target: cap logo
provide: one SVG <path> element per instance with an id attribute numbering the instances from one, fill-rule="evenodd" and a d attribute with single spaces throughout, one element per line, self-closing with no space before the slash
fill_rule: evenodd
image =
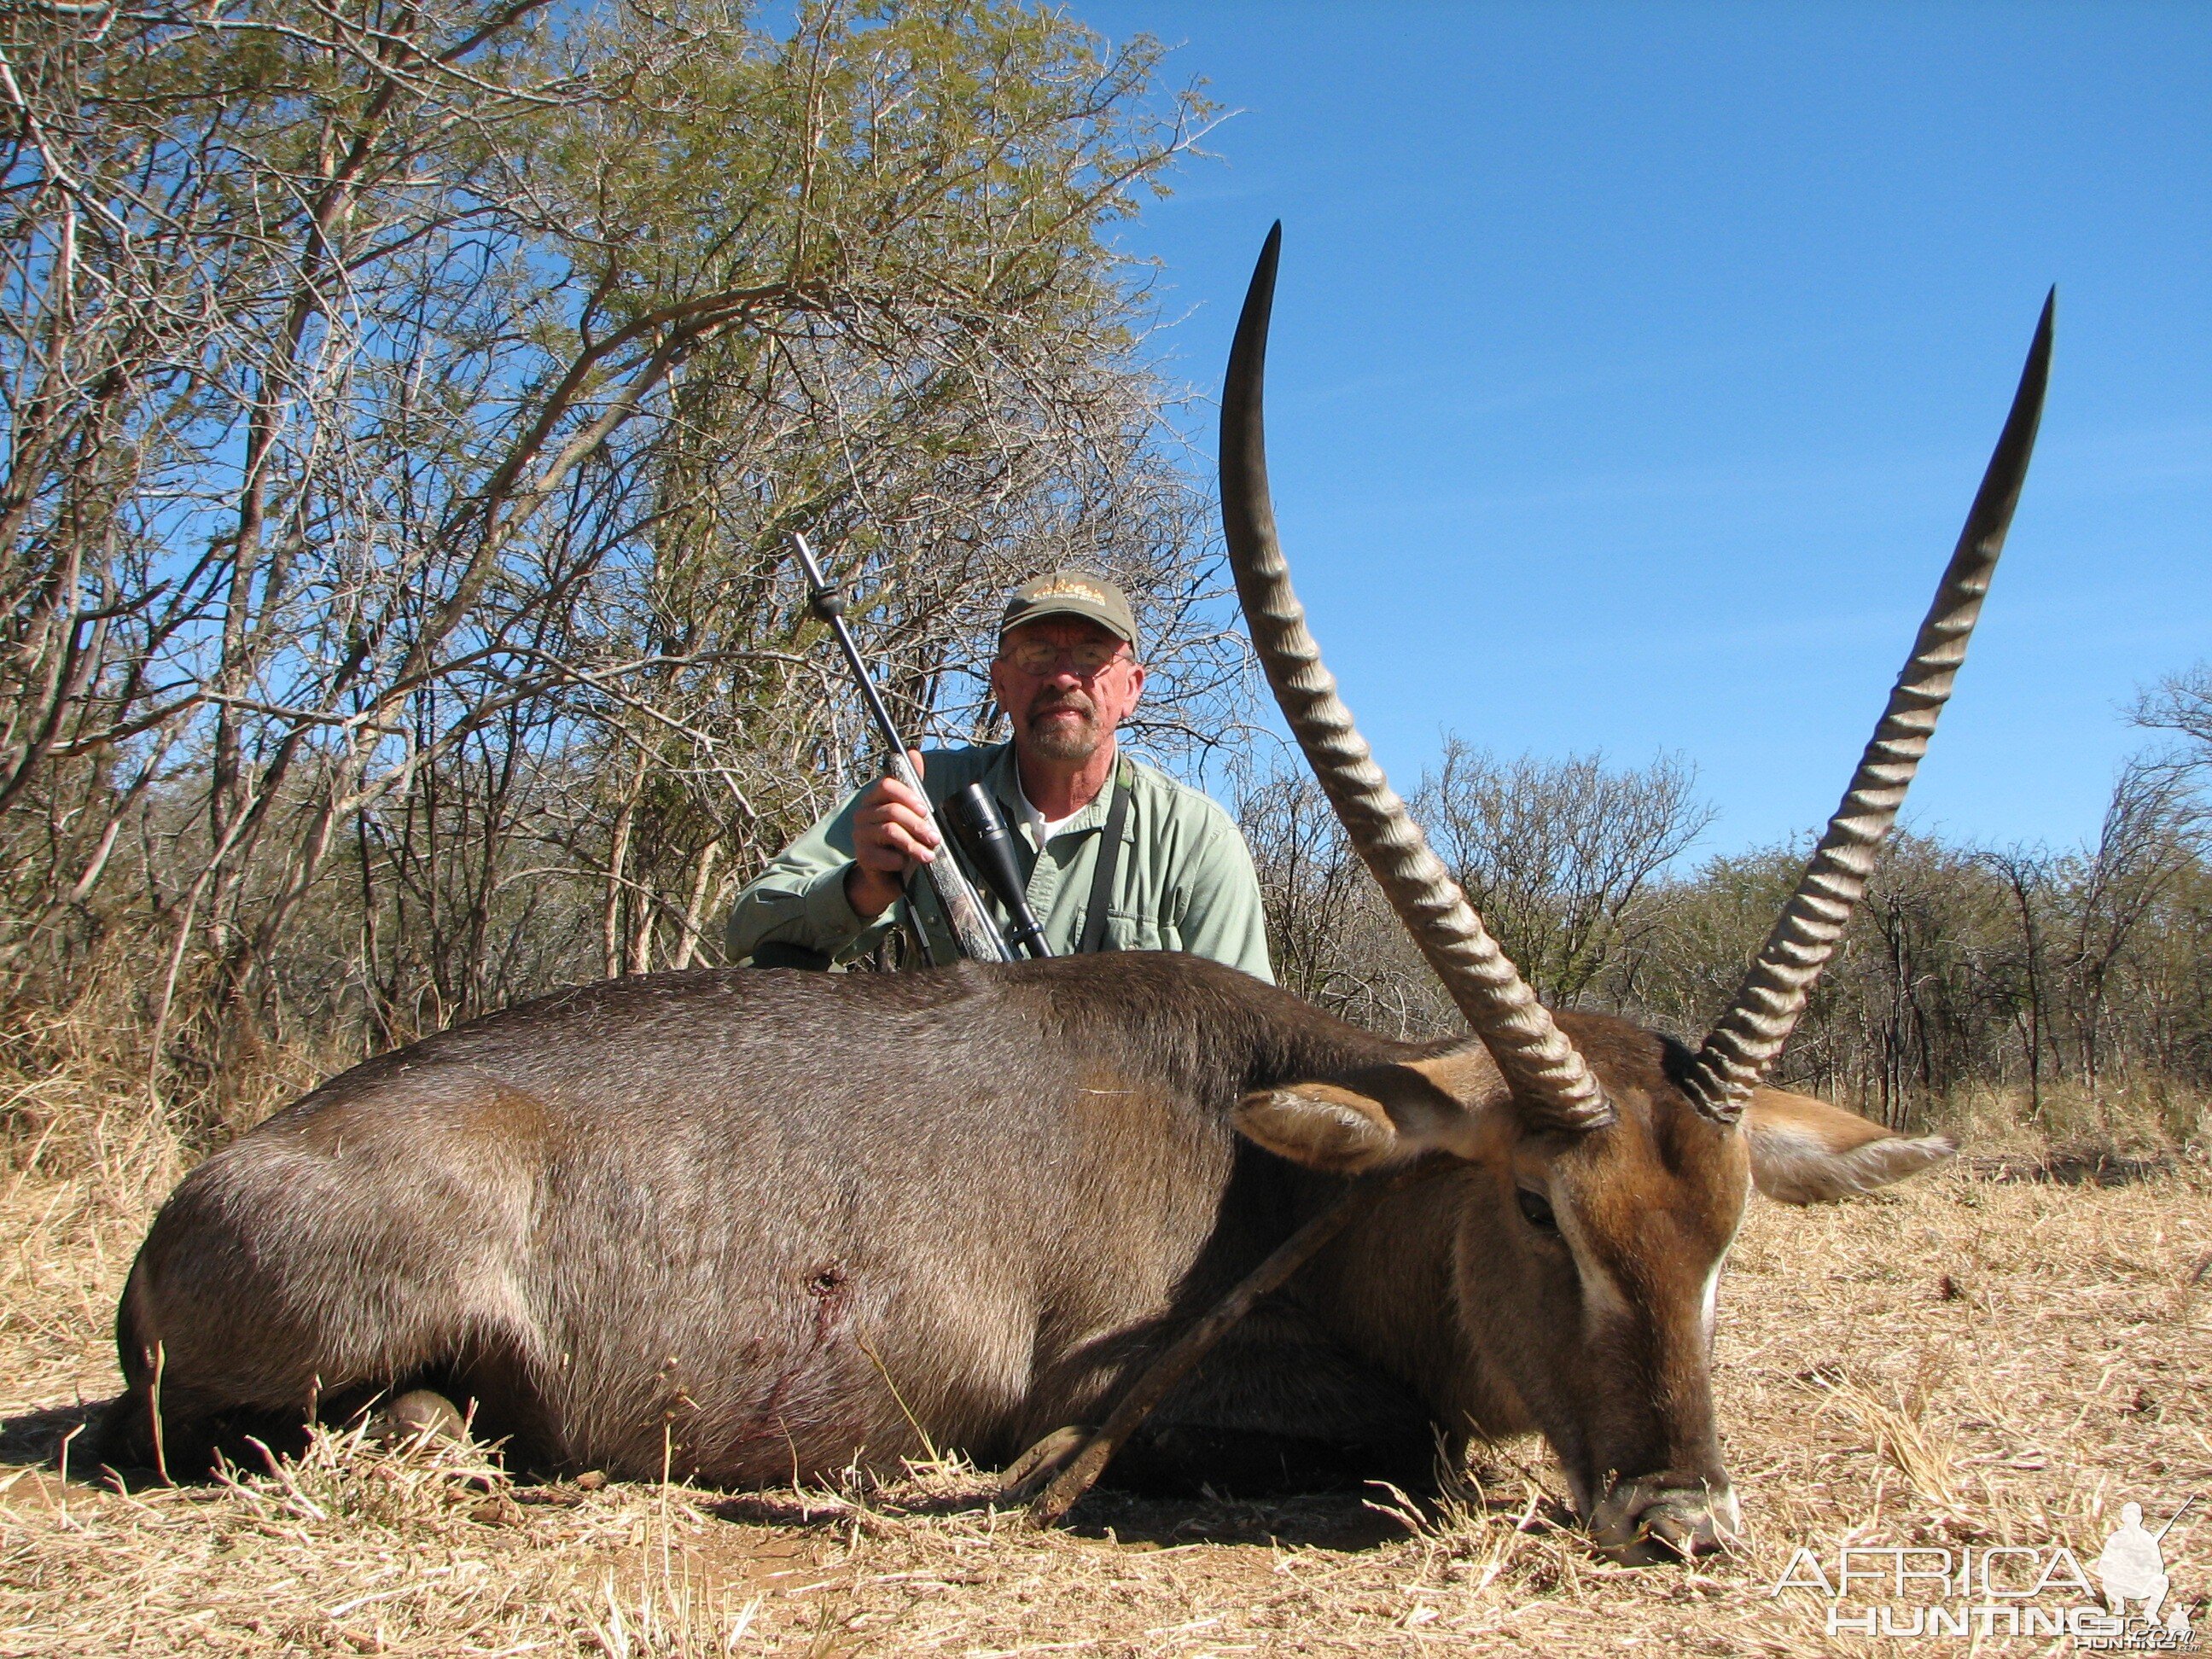
<path id="1" fill-rule="evenodd" d="M 1062 576 L 1051 579 L 1032 590 L 1027 597 L 1030 601 L 1057 597 L 1079 598 L 1095 604 L 1103 605 L 1109 602 L 1106 593 L 1094 584 L 1073 578 Z"/>

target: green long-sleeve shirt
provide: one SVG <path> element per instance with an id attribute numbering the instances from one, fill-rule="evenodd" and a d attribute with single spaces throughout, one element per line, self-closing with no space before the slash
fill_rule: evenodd
<path id="1" fill-rule="evenodd" d="M 1178 950 L 1211 957 L 1272 982 L 1260 892 L 1250 855 L 1233 821 L 1216 802 L 1148 764 L 1126 761 L 1133 780 L 1107 921 L 1107 943 L 1116 950 Z M 787 848 L 738 896 L 726 929 L 730 960 L 744 959 L 770 943 L 793 945 L 845 960 L 868 950 L 897 920 L 895 906 L 872 923 L 862 921 L 846 898 L 845 878 L 853 863 L 852 825 L 857 794 Z M 1070 954 L 1080 939 L 1113 789 L 1109 786 L 1038 849 L 1024 808 L 1012 744 L 926 753 L 923 783 L 938 806 L 964 785 L 980 780 L 994 796 L 1012 831 L 1026 878 L 1026 896 L 1054 954 Z M 926 905 L 926 922 L 939 939 L 947 939 L 940 919 Z M 988 892 L 982 902 L 1003 921 Z"/>

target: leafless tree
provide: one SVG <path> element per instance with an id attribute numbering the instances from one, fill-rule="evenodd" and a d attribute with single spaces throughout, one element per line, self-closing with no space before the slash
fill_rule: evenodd
<path id="1" fill-rule="evenodd" d="M 2162 762 L 2138 760 L 2125 764 L 2115 786 L 2097 843 L 2075 866 L 2066 897 L 2067 943 L 2065 975 L 2079 1073 L 2094 1091 L 2110 1064 L 2106 1026 L 2119 969 L 2140 930 L 2197 860 L 2191 832 L 2197 818 L 2182 774 Z"/>
<path id="2" fill-rule="evenodd" d="M 1338 817 L 1306 767 L 1279 763 L 1238 793 L 1238 817 L 1260 876 L 1272 962 L 1279 983 L 1346 1019 L 1403 1038 L 1461 1030 L 1461 1019 L 1352 848 Z"/>
<path id="3" fill-rule="evenodd" d="M 1626 968 L 1662 924 L 1663 907 L 1653 882 L 1703 834 L 1713 813 L 1695 799 L 1693 769 L 1666 755 L 1641 769 L 1610 769 L 1596 753 L 1554 762 L 1528 755 L 1504 762 L 1448 734 L 1437 769 L 1425 776 L 1415 805 L 1438 850 L 1532 988 L 1547 1001 L 1565 1006 L 1600 991 L 1609 973 Z"/>
<path id="4" fill-rule="evenodd" d="M 2134 723 L 2143 728 L 2173 732 L 2185 742 L 2188 761 L 2200 767 L 2212 763 L 2212 661 L 2205 661 L 2164 679 L 2137 698 L 2131 714 Z"/>

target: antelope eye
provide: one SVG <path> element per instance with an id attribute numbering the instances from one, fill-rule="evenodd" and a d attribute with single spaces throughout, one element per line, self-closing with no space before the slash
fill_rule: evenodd
<path id="1" fill-rule="evenodd" d="M 1517 1188 L 1518 1206 L 1524 1218 L 1534 1227 L 1542 1231 L 1557 1232 L 1558 1225 L 1553 1206 L 1543 1194 L 1526 1188 Z"/>

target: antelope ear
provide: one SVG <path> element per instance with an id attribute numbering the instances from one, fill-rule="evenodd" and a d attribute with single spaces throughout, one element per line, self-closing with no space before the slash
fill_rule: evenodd
<path id="1" fill-rule="evenodd" d="M 1407 1162 L 1434 1150 L 1469 1159 L 1481 1156 L 1497 1116 L 1483 1103 L 1484 1085 L 1496 1083 L 1495 1067 L 1486 1059 L 1450 1053 L 1422 1060 L 1359 1068 L 1335 1082 L 1304 1081 L 1246 1095 L 1231 1114 L 1237 1131 L 1269 1151 L 1310 1168 L 1346 1175 Z"/>
<path id="2" fill-rule="evenodd" d="M 1400 1159 L 1407 1151 L 1381 1100 L 1328 1083 L 1306 1082 L 1247 1094 L 1232 1111 L 1231 1121 L 1238 1132 L 1263 1148 L 1306 1167 L 1345 1175 L 1360 1173 Z"/>
<path id="3" fill-rule="evenodd" d="M 1863 1117 L 1814 1097 L 1764 1087 L 1755 1092 L 1743 1115 L 1755 1188 L 1768 1197 L 1795 1205 L 1833 1200 L 1885 1186 L 1952 1157 L 1958 1148 L 1948 1137 L 1903 1138 Z"/>

